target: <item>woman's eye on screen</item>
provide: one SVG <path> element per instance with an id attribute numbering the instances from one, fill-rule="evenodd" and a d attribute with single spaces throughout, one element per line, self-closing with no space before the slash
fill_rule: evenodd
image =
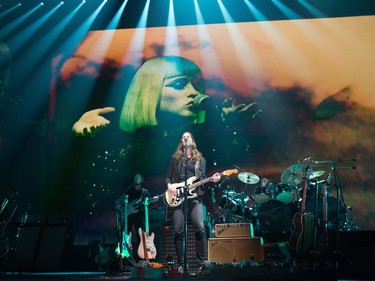
<path id="1" fill-rule="evenodd" d="M 185 88 L 188 83 L 188 80 L 185 78 L 180 78 L 178 79 L 177 79 L 166 85 L 168 87 L 172 87 L 177 90 L 181 90 Z"/>

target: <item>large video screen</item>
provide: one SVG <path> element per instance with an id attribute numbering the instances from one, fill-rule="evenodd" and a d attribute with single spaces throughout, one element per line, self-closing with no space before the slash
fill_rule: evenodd
<path id="1" fill-rule="evenodd" d="M 293 196 L 284 200 L 282 209 L 295 205 L 299 209 L 306 177 L 316 182 L 309 184 L 305 201 L 307 207 L 315 206 L 316 197 L 320 200 L 324 186 L 328 191 L 328 219 L 335 221 L 337 211 L 337 198 L 340 198 L 339 215 L 364 230 L 375 229 L 374 203 L 375 165 L 372 154 L 375 149 L 374 138 L 375 77 L 373 49 L 375 45 L 375 16 L 239 23 L 90 31 L 73 54 L 58 53 L 52 63 L 54 74 L 51 90 L 56 96 L 56 119 L 70 117 L 77 122 L 86 112 L 86 120 L 90 121 L 90 115 L 105 118 L 97 130 L 87 131 L 84 122 L 75 125 L 77 132 L 70 132 L 69 144 L 61 139 L 54 157 L 59 159 L 56 169 L 57 178 L 61 180 L 69 206 L 77 212 L 94 218 L 91 232 L 113 229 L 115 202 L 132 182 L 134 173 L 141 171 L 145 177 L 144 184 L 152 195 L 164 194 L 165 188 L 164 180 L 169 160 L 185 131 L 193 133 L 199 149 L 207 161 L 207 176 L 230 169 L 237 171 L 216 184 L 207 184 L 204 202 L 210 215 L 217 221 L 225 214 L 225 208 L 231 199 L 230 194 L 245 198 L 245 207 L 256 215 L 279 207 L 278 199 L 292 192 Z M 270 180 L 275 187 L 272 192 L 260 188 L 262 178 Z M 164 216 L 165 204 L 160 201 L 153 206 L 154 212 Z M 265 203 L 260 202 L 263 194 L 267 199 Z"/>

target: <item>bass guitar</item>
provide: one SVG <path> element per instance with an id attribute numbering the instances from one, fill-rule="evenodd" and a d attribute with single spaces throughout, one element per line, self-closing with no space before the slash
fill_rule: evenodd
<path id="1" fill-rule="evenodd" d="M 175 183 L 171 186 L 176 188 L 176 192 L 172 195 L 169 189 L 165 193 L 165 202 L 171 207 L 176 207 L 183 203 L 184 199 L 184 191 L 185 183 L 183 182 L 181 183 Z M 196 182 L 194 182 L 198 179 L 194 176 L 187 179 L 187 185 L 188 193 L 187 198 L 189 199 L 197 197 L 195 190 L 197 187 L 213 180 L 213 176 L 207 178 Z M 229 176 L 233 174 L 238 173 L 238 169 L 230 169 L 232 170 L 227 170 L 221 173 L 220 172 L 220 176 Z"/>
<path id="2" fill-rule="evenodd" d="M 305 180 L 303 188 L 302 203 L 300 212 L 297 212 L 294 217 L 294 229 L 288 243 L 290 254 L 297 260 L 301 260 L 305 259 L 307 254 L 311 249 L 313 245 L 314 239 L 314 215 L 309 212 L 305 211 L 306 195 L 307 185 L 307 181 Z M 305 178 L 309 178 L 308 176 Z"/>
<path id="3" fill-rule="evenodd" d="M 149 234 L 149 224 L 148 213 L 149 199 L 150 198 L 146 197 L 144 202 L 145 216 L 145 231 L 143 231 L 141 227 L 138 230 L 140 238 L 140 243 L 138 249 L 138 256 L 142 259 L 147 260 L 145 261 L 149 262 L 149 259 L 155 259 L 157 254 L 157 251 L 154 242 L 154 233 Z"/>

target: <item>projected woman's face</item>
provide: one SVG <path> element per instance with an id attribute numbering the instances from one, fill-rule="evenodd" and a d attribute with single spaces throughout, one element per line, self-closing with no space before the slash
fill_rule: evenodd
<path id="1" fill-rule="evenodd" d="M 192 74 L 187 75 L 178 70 L 175 65 L 171 64 L 171 68 L 168 75 L 165 79 L 163 84 L 161 101 L 160 104 L 160 111 L 164 113 L 168 113 L 182 117 L 185 117 L 191 119 L 196 119 L 198 112 L 198 107 L 194 104 L 194 100 L 199 94 L 205 94 L 201 92 L 204 90 L 199 91 L 198 89 L 201 89 L 200 85 L 202 85 L 202 77 L 200 73 Z"/>

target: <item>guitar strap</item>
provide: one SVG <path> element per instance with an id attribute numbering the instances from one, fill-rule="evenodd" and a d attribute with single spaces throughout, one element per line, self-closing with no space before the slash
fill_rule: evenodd
<path id="1" fill-rule="evenodd" d="M 197 178 L 198 179 L 202 178 L 201 177 L 200 164 L 200 160 L 199 160 L 195 162 L 195 175 Z"/>

